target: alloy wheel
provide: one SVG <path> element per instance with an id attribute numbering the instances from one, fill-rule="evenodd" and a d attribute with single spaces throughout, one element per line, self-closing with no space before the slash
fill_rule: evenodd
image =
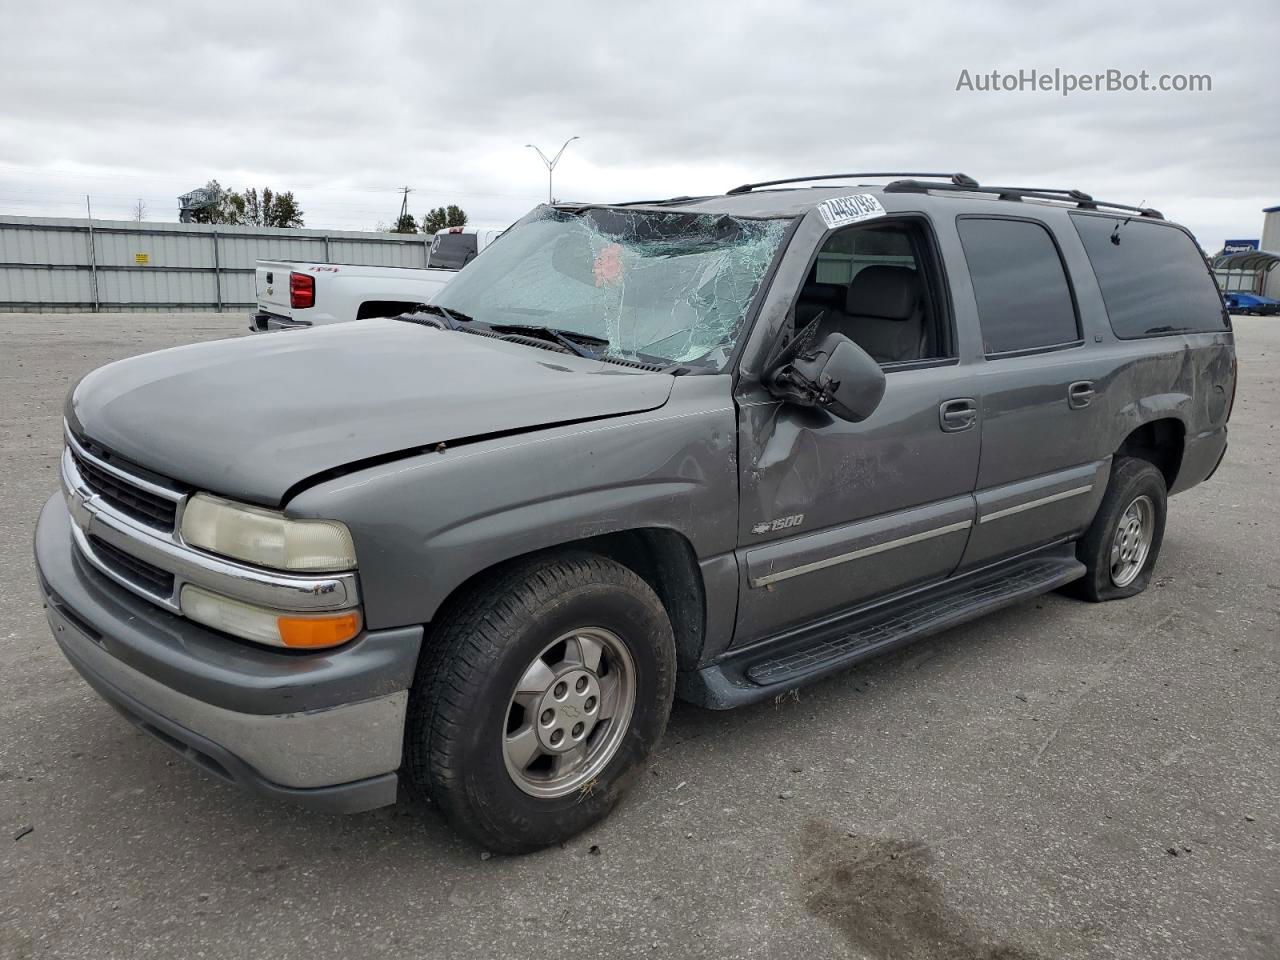
<path id="1" fill-rule="evenodd" d="M 1144 566 L 1153 541 L 1155 522 L 1155 510 L 1151 499 L 1146 495 L 1141 495 L 1132 501 L 1121 516 L 1117 524 L 1110 555 L 1110 573 L 1113 584 L 1118 587 L 1126 587 L 1134 581 Z"/>
<path id="2" fill-rule="evenodd" d="M 502 747 L 506 768 L 514 783 L 525 793 L 551 800 L 588 787 L 619 750 L 635 707 L 636 679 L 634 662 L 626 645 L 615 633 L 595 626 L 566 633 L 547 646 L 526 668 L 510 697 Z"/>

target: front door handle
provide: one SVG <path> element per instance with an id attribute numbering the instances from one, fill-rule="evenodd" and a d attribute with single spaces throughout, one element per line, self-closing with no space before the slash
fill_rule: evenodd
<path id="1" fill-rule="evenodd" d="M 945 432 L 958 432 L 970 429 L 976 425 L 978 417 L 977 404 L 974 398 L 958 398 L 945 401 L 939 406 L 939 416 L 940 428 Z"/>
<path id="2" fill-rule="evenodd" d="M 1094 385 L 1092 381 L 1078 381 L 1071 384 L 1068 389 L 1068 401 L 1070 409 L 1078 409 L 1088 406 L 1095 396 Z"/>

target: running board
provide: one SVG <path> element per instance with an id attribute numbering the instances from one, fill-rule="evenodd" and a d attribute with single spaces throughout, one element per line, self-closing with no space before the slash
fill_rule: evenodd
<path id="1" fill-rule="evenodd" d="M 792 640 L 768 642 L 722 658 L 719 662 L 681 676 L 681 696 L 711 709 L 725 709 L 762 700 L 832 673 L 906 643 L 944 630 L 1022 600 L 1054 590 L 1083 576 L 1086 568 L 1074 557 L 1071 543 L 1049 555 L 1041 553 L 1013 566 L 1005 564 L 998 570 L 979 572 L 952 583 L 943 583 L 898 600 L 879 604 L 852 622 L 845 620 L 839 627 L 818 633 L 807 631 Z"/>

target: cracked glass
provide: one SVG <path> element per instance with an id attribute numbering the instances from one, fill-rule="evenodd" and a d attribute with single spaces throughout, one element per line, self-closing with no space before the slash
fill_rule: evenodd
<path id="1" fill-rule="evenodd" d="M 574 212 L 542 206 L 514 226 L 434 297 L 432 303 L 483 323 L 551 327 L 574 334 L 607 339 L 608 347 L 591 345 L 593 354 L 666 366 L 684 364 L 723 368 L 739 336 L 750 306 L 786 235 L 791 220 L 738 218 L 723 215 L 594 208 Z"/>

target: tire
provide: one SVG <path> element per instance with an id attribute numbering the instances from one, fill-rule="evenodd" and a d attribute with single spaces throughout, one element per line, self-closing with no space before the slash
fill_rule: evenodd
<path id="1" fill-rule="evenodd" d="M 664 607 L 649 585 L 627 567 L 595 554 L 562 554 L 509 565 L 486 578 L 444 612 L 420 658 L 406 721 L 405 764 L 410 790 L 436 804 L 453 827 L 491 852 L 523 853 L 564 841 L 605 817 L 638 775 L 643 762 L 663 734 L 673 701 L 676 663 L 673 632 Z M 596 647 L 601 651 L 594 670 L 586 668 Z M 630 670 L 631 707 L 623 709 Z M 559 733 L 560 746 L 549 745 Z"/>
<path id="2" fill-rule="evenodd" d="M 1091 525 L 1077 546 L 1077 556 L 1086 568 L 1085 576 L 1071 585 L 1071 592 L 1085 599 L 1096 602 L 1125 598 L 1139 594 L 1148 586 L 1162 544 L 1167 512 L 1167 492 L 1163 473 L 1150 462 L 1139 458 L 1119 457 L 1113 463 L 1106 493 Z M 1136 512 L 1139 520 L 1139 532 L 1136 538 L 1131 534 L 1117 543 L 1122 519 L 1128 530 L 1132 530 Z M 1118 547 L 1121 558 L 1128 556 L 1128 562 L 1118 561 L 1113 568 L 1114 550 Z M 1135 538 L 1146 543 L 1134 545 Z"/>

